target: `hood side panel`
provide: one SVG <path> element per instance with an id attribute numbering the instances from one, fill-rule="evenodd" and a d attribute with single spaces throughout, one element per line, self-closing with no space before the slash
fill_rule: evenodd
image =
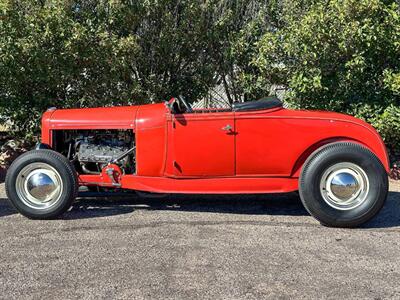
<path id="1" fill-rule="evenodd" d="M 138 106 L 128 106 L 126 107 L 117 107 L 95 108 L 73 109 L 67 109 L 55 110 L 49 119 L 48 123 L 51 130 L 64 129 L 135 129 L 135 119 Z"/>

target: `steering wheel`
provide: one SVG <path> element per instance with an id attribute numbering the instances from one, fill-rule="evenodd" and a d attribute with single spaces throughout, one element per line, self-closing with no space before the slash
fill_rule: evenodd
<path id="1" fill-rule="evenodd" d="M 192 108 L 186 101 L 182 95 L 179 95 L 177 98 L 177 99 L 186 109 L 185 113 L 193 113 L 193 109 Z"/>

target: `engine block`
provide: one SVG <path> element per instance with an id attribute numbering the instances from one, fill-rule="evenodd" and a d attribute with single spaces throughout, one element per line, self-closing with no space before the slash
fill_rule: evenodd
<path id="1" fill-rule="evenodd" d="M 79 161 L 85 163 L 100 163 L 102 164 L 111 162 L 115 158 L 119 156 L 128 150 L 128 148 L 123 146 L 115 146 L 101 145 L 85 142 L 81 142 L 78 149 L 77 153 Z"/>

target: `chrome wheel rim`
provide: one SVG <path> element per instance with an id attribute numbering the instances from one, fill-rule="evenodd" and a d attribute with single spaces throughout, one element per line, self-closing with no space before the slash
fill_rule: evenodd
<path id="1" fill-rule="evenodd" d="M 53 207 L 61 198 L 63 186 L 62 179 L 59 173 L 51 166 L 45 163 L 33 163 L 24 167 L 19 173 L 16 179 L 16 191 L 18 196 L 25 205 L 37 210 L 44 210 Z"/>
<path id="2" fill-rule="evenodd" d="M 351 210 L 361 205 L 365 200 L 369 191 L 369 182 L 368 177 L 363 169 L 359 166 L 353 163 L 347 162 L 343 162 L 331 166 L 323 173 L 320 184 L 320 189 L 322 197 L 327 204 L 332 207 L 339 210 Z"/>

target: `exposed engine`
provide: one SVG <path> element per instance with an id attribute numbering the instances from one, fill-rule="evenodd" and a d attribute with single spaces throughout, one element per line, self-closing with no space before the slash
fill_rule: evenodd
<path id="1" fill-rule="evenodd" d="M 125 174 L 130 174 L 135 172 L 135 148 L 134 137 L 131 131 L 125 130 L 69 130 L 67 131 L 61 131 L 56 133 L 56 146 L 57 150 L 67 156 L 75 165 L 78 171 L 85 174 L 99 174 L 104 167 L 110 163 L 118 164 Z"/>
<path id="2" fill-rule="evenodd" d="M 95 144 L 88 142 L 82 141 L 84 142 L 80 142 L 77 148 L 78 161 L 85 163 L 107 163 L 113 161 L 115 158 L 120 156 L 130 148 L 125 146 L 109 145 L 99 144 Z M 128 158 L 124 158 L 125 161 Z"/>

